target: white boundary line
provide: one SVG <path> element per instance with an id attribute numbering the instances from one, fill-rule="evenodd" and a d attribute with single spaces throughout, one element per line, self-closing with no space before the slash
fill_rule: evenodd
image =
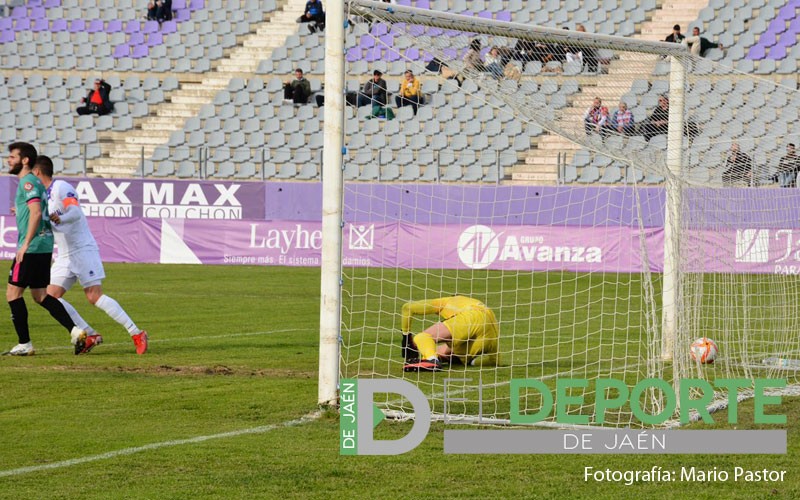
<path id="1" fill-rule="evenodd" d="M 149 444 L 141 446 L 122 449 L 100 454 L 66 460 L 48 464 L 24 467 L 0 471 L 0 478 L 14 476 L 46 470 L 57 469 L 90 462 L 114 458 L 162 448 L 199 443 L 211 440 L 253 434 L 260 434 L 283 428 L 300 425 L 318 419 L 322 414 L 322 410 L 316 410 L 297 419 L 278 424 L 274 424 L 216 434 Z"/>
<path id="2" fill-rule="evenodd" d="M 173 338 L 150 338 L 148 342 L 151 344 L 155 343 L 158 344 L 170 342 L 176 342 L 191 341 L 211 339 L 220 339 L 263 335 L 302 332 L 310 331 L 306 329 L 286 329 L 282 330 L 277 330 L 237 333 L 206 336 L 183 337 Z M 37 352 L 57 351 L 62 350 L 73 350 L 75 346 L 69 345 L 64 346 L 56 346 L 44 348 L 36 348 Z M 105 342 L 106 334 L 100 333 L 105 337 L 102 346 L 108 346 L 129 345 L 129 342 Z"/>

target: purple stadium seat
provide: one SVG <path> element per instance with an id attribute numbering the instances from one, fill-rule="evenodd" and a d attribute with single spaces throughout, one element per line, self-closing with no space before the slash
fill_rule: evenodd
<path id="1" fill-rule="evenodd" d="M 56 19 L 54 20 L 53 20 L 51 28 L 50 28 L 52 32 L 58 32 L 67 31 L 67 21 L 64 19 Z"/>
<path id="2" fill-rule="evenodd" d="M 459 56 L 457 50 L 452 48 L 444 48 L 442 51 L 443 57 L 446 61 L 459 59 Z"/>
<path id="3" fill-rule="evenodd" d="M 49 20 L 45 18 L 38 19 L 33 19 L 31 23 L 32 24 L 31 31 L 36 32 L 48 31 L 50 28 L 49 24 Z"/>
<path id="4" fill-rule="evenodd" d="M 762 34 L 759 38 L 757 44 L 766 47 L 770 47 L 777 42 L 777 32 L 767 30 L 767 31 Z"/>
<path id="5" fill-rule="evenodd" d="M 388 27 L 386 24 L 382 23 L 376 23 L 372 26 L 371 33 L 373 36 L 378 37 L 384 35 L 388 33 Z"/>
<path id="6" fill-rule="evenodd" d="M 382 51 L 380 47 L 374 47 L 367 50 L 364 59 L 368 62 L 372 62 L 384 59 L 382 56 Z"/>
<path id="7" fill-rule="evenodd" d="M 124 31 L 127 34 L 137 33 L 141 30 L 141 25 L 139 21 L 137 20 L 130 20 L 126 23 Z"/>
<path id="8" fill-rule="evenodd" d="M 409 0 L 398 0 L 397 3 L 397 5 L 406 6 L 411 6 L 411 1 Z"/>
<path id="9" fill-rule="evenodd" d="M 430 9 L 430 1 L 428 0 L 417 0 L 416 5 L 417 8 L 422 9 Z"/>
<path id="10" fill-rule="evenodd" d="M 61 6 L 61 0 L 45 0 L 44 5 L 44 7 L 48 8 L 52 8 L 56 7 Z"/>
<path id="11" fill-rule="evenodd" d="M 188 21 L 190 18 L 190 10 L 188 9 L 180 9 L 175 12 L 174 20 L 178 22 Z"/>
<path id="12" fill-rule="evenodd" d="M 187 8 L 187 4 L 186 0 L 174 0 L 172 3 L 172 9 L 174 10 L 183 9 Z"/>
<path id="13" fill-rule="evenodd" d="M 130 56 L 130 47 L 126 44 L 123 43 L 114 47 L 113 56 L 115 58 L 121 58 Z"/>
<path id="14" fill-rule="evenodd" d="M 510 11 L 498 11 L 496 15 L 496 20 L 507 22 L 511 22 L 512 18 L 512 15 Z"/>
<path id="15" fill-rule="evenodd" d="M 156 21 L 146 21 L 141 29 L 141 32 L 145 34 L 150 34 L 159 31 L 159 23 Z"/>
<path id="16" fill-rule="evenodd" d="M 107 25 L 106 27 L 106 31 L 107 33 L 111 33 L 122 32 L 123 28 L 122 21 L 120 20 L 110 20 Z"/>
<path id="17" fill-rule="evenodd" d="M 15 38 L 15 32 L 12 30 L 4 30 L 0 31 L 0 43 L 14 42 Z"/>
<path id="18" fill-rule="evenodd" d="M 26 2 L 28 7 L 38 7 L 42 5 L 42 0 L 29 0 Z"/>
<path id="19" fill-rule="evenodd" d="M 423 35 L 424 33 L 425 35 L 425 27 L 420 25 L 410 25 L 407 30 L 410 35 L 414 37 L 418 37 Z"/>
<path id="20" fill-rule="evenodd" d="M 169 20 L 171 21 L 166 21 L 162 23 L 161 28 L 161 33 L 164 35 L 176 32 L 177 30 L 177 24 L 175 20 Z"/>
<path id="21" fill-rule="evenodd" d="M 470 10 L 465 10 L 457 14 L 462 15 L 468 17 L 474 17 L 474 12 Z"/>
<path id="22" fill-rule="evenodd" d="M 434 59 L 434 55 L 426 51 L 422 53 L 423 54 L 422 60 L 425 62 L 429 62 Z"/>
<path id="23" fill-rule="evenodd" d="M 478 17 L 481 18 L 492 19 L 493 17 L 492 12 L 488 11 L 482 11 L 478 13 Z"/>
<path id="24" fill-rule="evenodd" d="M 190 9 L 192 11 L 199 10 L 205 8 L 205 0 L 191 0 Z"/>
<path id="25" fill-rule="evenodd" d="M 145 40 L 144 34 L 140 33 L 131 33 L 128 39 L 128 44 L 132 47 L 139 45 L 144 44 Z"/>
<path id="26" fill-rule="evenodd" d="M 362 57 L 362 50 L 358 47 L 352 47 L 347 50 L 346 56 L 346 60 L 349 62 L 354 62 L 360 60 Z"/>
<path id="27" fill-rule="evenodd" d="M 359 42 L 359 47 L 362 49 L 367 49 L 371 48 L 375 46 L 375 40 L 373 36 L 364 35 L 366 36 L 361 36 Z"/>
<path id="28" fill-rule="evenodd" d="M 385 54 L 384 57 L 387 62 L 392 62 L 401 59 L 401 57 L 397 50 L 393 49 L 388 49 Z"/>
<path id="29" fill-rule="evenodd" d="M 102 20 L 96 19 L 91 21 L 85 31 L 91 34 L 91 33 L 100 32 L 104 30 L 104 21 Z"/>
<path id="30" fill-rule="evenodd" d="M 405 50 L 405 57 L 409 60 L 418 60 L 420 57 L 420 53 L 419 49 L 414 47 L 411 47 Z"/>
<path id="31" fill-rule="evenodd" d="M 152 47 L 157 46 L 163 44 L 163 34 L 159 32 L 151 33 L 147 36 L 147 46 Z"/>
<path id="32" fill-rule="evenodd" d="M 797 6 L 793 2 L 789 2 L 782 7 L 778 12 L 777 18 L 785 21 L 793 19 L 797 16 L 796 11 Z"/>
<path id="33" fill-rule="evenodd" d="M 25 6 L 17 6 L 12 9 L 11 16 L 9 16 L 13 18 L 16 19 L 27 17 L 27 7 Z"/>
<path id="34" fill-rule="evenodd" d="M 786 29 L 786 25 L 785 20 L 778 18 L 774 18 L 769 24 L 767 30 L 773 32 L 777 34 L 784 32 Z"/>
<path id="35" fill-rule="evenodd" d="M 769 53 L 768 57 L 769 59 L 778 60 L 785 59 L 787 52 L 786 46 L 779 44 L 777 44 L 769 49 Z"/>
<path id="36" fill-rule="evenodd" d="M 0 17 L 0 30 L 13 30 L 13 26 L 14 24 L 13 19 L 12 19 L 8 17 Z"/>
<path id="37" fill-rule="evenodd" d="M 38 19 L 42 19 L 46 18 L 46 11 L 47 10 L 42 7 L 33 7 L 35 8 L 31 8 L 28 17 L 33 20 Z"/>
<path id="38" fill-rule="evenodd" d="M 87 30 L 85 22 L 83 19 L 73 19 L 69 25 L 69 31 L 72 33 L 82 32 Z"/>
<path id="39" fill-rule="evenodd" d="M 759 43 L 750 48 L 748 53 L 747 58 L 753 60 L 760 60 L 765 58 L 765 46 Z"/>
<path id="40" fill-rule="evenodd" d="M 31 26 L 30 19 L 26 17 L 24 18 L 17 18 L 15 22 L 14 29 L 16 31 L 26 31 L 30 30 Z"/>
<path id="41" fill-rule="evenodd" d="M 146 44 L 140 44 L 132 46 L 132 50 L 131 57 L 135 59 L 146 57 L 149 53 L 149 49 Z"/>
<path id="42" fill-rule="evenodd" d="M 381 35 L 380 40 L 381 44 L 385 47 L 393 47 L 393 40 L 394 36 L 391 34 L 386 34 L 382 36 Z"/>

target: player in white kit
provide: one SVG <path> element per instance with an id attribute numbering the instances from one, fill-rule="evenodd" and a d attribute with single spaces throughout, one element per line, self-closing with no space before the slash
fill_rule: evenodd
<path id="1" fill-rule="evenodd" d="M 148 347 L 148 333 L 139 329 L 119 304 L 113 299 L 103 293 L 101 284 L 105 276 L 98 246 L 91 232 L 86 218 L 79 204 L 75 189 L 64 180 L 53 180 L 53 162 L 48 156 L 38 156 L 33 172 L 44 183 L 48 196 L 48 214 L 58 250 L 58 254 L 51 268 L 50 284 L 46 292 L 61 301 L 75 324 L 86 332 L 81 337 L 72 339 L 75 346 L 75 354 L 87 353 L 103 340 L 62 296 L 77 282 L 82 286 L 89 302 L 98 307 L 126 329 L 134 342 L 137 354 L 144 354 Z"/>

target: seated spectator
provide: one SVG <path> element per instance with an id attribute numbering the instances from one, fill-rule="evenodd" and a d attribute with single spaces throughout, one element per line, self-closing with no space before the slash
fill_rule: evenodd
<path id="1" fill-rule="evenodd" d="M 790 142 L 787 146 L 787 154 L 780 159 L 777 174 L 774 179 L 778 182 L 780 187 L 787 188 L 792 188 L 796 187 L 796 180 L 797 176 L 800 171 L 800 156 L 796 155 L 795 145 Z"/>
<path id="2" fill-rule="evenodd" d="M 297 20 L 298 23 L 309 23 L 309 32 L 314 33 L 317 31 L 323 31 L 325 27 L 325 14 L 321 0 L 308 0 L 305 6 L 304 12 Z"/>
<path id="3" fill-rule="evenodd" d="M 753 184 L 753 163 L 751 158 L 740 150 L 739 143 L 732 143 L 725 162 L 726 169 L 722 174 L 722 178 L 723 184 L 728 186 L 743 183 L 748 186 Z"/>
<path id="4" fill-rule="evenodd" d="M 492 47 L 485 57 L 485 70 L 491 74 L 495 79 L 503 79 L 504 71 L 502 64 L 502 58 L 499 49 L 496 47 Z"/>
<path id="5" fill-rule="evenodd" d="M 594 133 L 604 135 L 604 128 L 608 126 L 608 108 L 602 105 L 602 101 L 599 97 L 595 97 L 592 105 L 587 110 L 584 115 L 584 128 L 587 135 Z"/>
<path id="6" fill-rule="evenodd" d="M 464 69 L 465 73 L 483 72 L 485 70 L 484 63 L 481 56 L 481 50 L 482 48 L 480 39 L 475 39 L 471 41 L 470 46 L 464 57 Z"/>
<path id="7" fill-rule="evenodd" d="M 110 93 L 111 87 L 108 83 L 101 79 L 94 80 L 94 88 L 88 92 L 87 96 L 80 101 L 85 104 L 77 108 L 77 113 L 80 115 L 94 114 L 103 115 L 109 114 L 113 109 L 113 104 L 110 100 Z"/>
<path id="8" fill-rule="evenodd" d="M 666 42 L 675 43 L 682 43 L 685 38 L 685 36 L 681 33 L 681 29 L 679 24 L 674 24 L 672 33 L 668 35 L 665 39 Z"/>
<path id="9" fill-rule="evenodd" d="M 147 8 L 147 20 L 156 20 L 160 22 L 166 21 L 172 19 L 172 0 L 149 0 Z"/>
<path id="10" fill-rule="evenodd" d="M 284 83 L 284 99 L 293 101 L 294 104 L 306 104 L 311 93 L 311 89 L 310 82 L 304 77 L 302 69 L 298 68 L 294 71 L 296 77 L 294 81 Z"/>
<path id="11" fill-rule="evenodd" d="M 628 135 L 634 135 L 635 131 L 635 121 L 632 112 L 627 108 L 627 104 L 622 100 L 611 118 L 611 122 L 610 127 L 619 134 Z"/>
<path id="12" fill-rule="evenodd" d="M 683 43 L 689 45 L 691 53 L 696 56 L 704 57 L 708 49 L 715 48 L 723 49 L 723 45 L 720 43 L 714 43 L 705 38 L 700 36 L 700 30 L 698 27 L 694 27 L 692 36 L 684 38 Z"/>
<path id="13" fill-rule="evenodd" d="M 357 106 L 359 107 L 369 105 L 382 107 L 386 106 L 387 98 L 387 86 L 386 81 L 382 77 L 382 73 L 378 70 L 373 71 L 373 77 L 364 84 L 362 91 L 357 98 Z"/>
<path id="14" fill-rule="evenodd" d="M 649 117 L 642 122 L 640 127 L 640 131 L 647 141 L 660 134 L 667 134 L 669 126 L 669 99 L 664 95 L 658 97 L 658 104 Z"/>
<path id="15" fill-rule="evenodd" d="M 419 105 L 423 104 L 423 100 L 421 92 L 421 85 L 419 81 L 414 75 L 412 71 L 408 70 L 405 73 L 405 81 L 401 83 L 400 94 L 395 97 L 397 107 L 412 106 L 415 116 Z"/>

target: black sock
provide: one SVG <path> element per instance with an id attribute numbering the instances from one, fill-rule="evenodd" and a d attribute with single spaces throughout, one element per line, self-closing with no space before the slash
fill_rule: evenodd
<path id="1" fill-rule="evenodd" d="M 30 342 L 28 323 L 28 313 L 24 298 L 19 298 L 8 302 L 11 312 L 11 318 L 18 336 L 19 344 L 25 344 Z"/>
<path id="2" fill-rule="evenodd" d="M 75 325 L 62 303 L 57 299 L 48 294 L 40 305 L 46 309 L 47 309 L 51 316 L 55 319 L 70 332 Z"/>

